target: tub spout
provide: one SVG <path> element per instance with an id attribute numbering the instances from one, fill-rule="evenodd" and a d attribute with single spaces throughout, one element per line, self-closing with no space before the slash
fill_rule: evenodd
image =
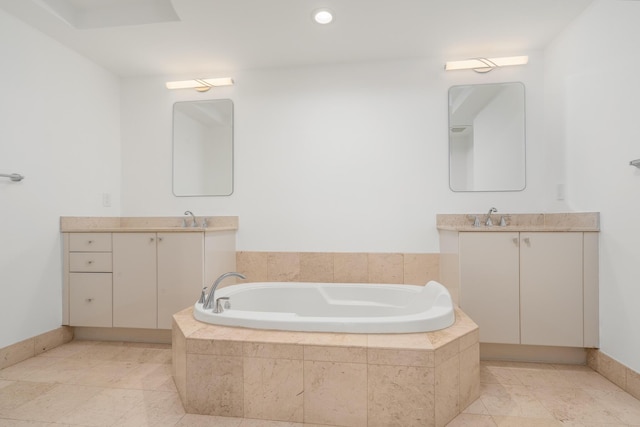
<path id="1" fill-rule="evenodd" d="M 225 278 L 233 276 L 238 277 L 242 279 L 247 279 L 243 274 L 236 272 L 229 272 L 223 274 L 216 279 L 211 288 L 205 302 L 204 301 L 203 309 L 208 309 L 213 308 L 213 312 L 216 313 L 222 312 L 221 311 L 218 306 L 214 306 L 215 298 L 215 291 L 218 286 Z"/>

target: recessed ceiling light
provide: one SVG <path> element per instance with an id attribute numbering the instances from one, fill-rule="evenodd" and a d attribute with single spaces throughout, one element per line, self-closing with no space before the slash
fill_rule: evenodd
<path id="1" fill-rule="evenodd" d="M 328 24 L 332 22 L 333 20 L 333 14 L 330 10 L 323 8 L 322 9 L 318 9 L 313 12 L 313 18 L 316 23 L 321 24 Z"/>

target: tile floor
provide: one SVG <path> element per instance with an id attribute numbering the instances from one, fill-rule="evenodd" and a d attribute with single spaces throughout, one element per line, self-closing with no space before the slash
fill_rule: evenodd
<path id="1" fill-rule="evenodd" d="M 0 426 L 58 427 L 63 426 L 160 426 L 279 427 L 301 427 L 309 424 L 278 422 L 185 414 L 171 377 L 171 351 L 168 345 L 74 341 L 0 371 Z M 450 423 L 449 427 L 513 426 L 518 427 L 541 426 L 601 427 L 640 426 L 640 402 L 589 368 L 582 366 L 554 365 L 500 362 L 481 362 L 481 397 Z"/>

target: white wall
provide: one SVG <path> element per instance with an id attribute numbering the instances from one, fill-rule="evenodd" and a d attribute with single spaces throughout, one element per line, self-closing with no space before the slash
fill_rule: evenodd
<path id="1" fill-rule="evenodd" d="M 629 161 L 640 157 L 640 142 L 636 128 L 640 114 L 640 82 L 638 78 L 640 35 L 638 24 L 640 17 L 640 1 L 599 1 L 593 4 L 547 51 L 546 62 L 547 66 L 546 77 L 549 139 L 553 143 L 564 143 L 568 203 L 575 210 L 601 211 L 600 256 L 600 334 L 602 351 L 640 373 L 640 280 L 638 274 L 638 262 L 640 258 L 640 170 L 628 165 Z"/>
<path id="2" fill-rule="evenodd" d="M 15 183 L 0 178 L 0 348 L 59 327 L 61 323 L 61 303 L 62 281 L 59 219 L 60 215 L 119 215 L 120 185 L 119 108 L 118 80 L 111 74 L 12 17 L 0 11 L 0 131 L 0 173 L 21 173 L 27 177 L 23 182 Z M 102 208 L 102 193 L 111 193 L 112 208 Z"/>
<path id="3" fill-rule="evenodd" d="M 164 81 L 190 76 L 123 79 L 123 90 L 123 213 L 127 215 L 181 215 L 187 208 L 199 215 L 239 215 L 238 250 L 301 251 L 438 252 L 435 213 L 486 212 L 492 205 L 504 212 L 533 212 L 563 209 L 563 205 L 555 201 L 555 182 L 549 181 L 546 160 L 552 147 L 543 137 L 543 66 L 540 53 L 532 52 L 529 66 L 507 68 L 480 75 L 471 71 L 443 72 L 443 60 L 412 60 L 211 73 L 235 78 L 236 85 L 207 92 L 165 90 Z M 452 193 L 448 185 L 447 122 L 447 92 L 450 85 L 523 80 L 526 86 L 528 153 L 527 190 L 514 193 Z M 171 195 L 171 109 L 174 101 L 231 97 L 235 111 L 235 193 L 230 197 L 206 198 L 176 198 Z"/>

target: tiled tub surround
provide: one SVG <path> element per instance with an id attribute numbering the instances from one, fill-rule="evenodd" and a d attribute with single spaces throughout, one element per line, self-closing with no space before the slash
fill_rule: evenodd
<path id="1" fill-rule="evenodd" d="M 246 275 L 250 282 L 290 282 L 353 283 L 378 283 L 423 285 L 432 280 L 439 281 L 439 253 L 338 253 L 316 252 L 257 252 L 239 251 L 236 256 L 237 271 Z"/>
<path id="2" fill-rule="evenodd" d="M 444 426 L 479 396 L 479 357 L 478 328 L 462 311 L 456 310 L 456 322 L 452 327 L 436 332 L 409 334 L 350 334 L 268 331 L 208 325 L 194 320 L 191 308 L 174 315 L 173 336 L 173 373 L 177 388 L 187 413 L 346 426 Z"/>

